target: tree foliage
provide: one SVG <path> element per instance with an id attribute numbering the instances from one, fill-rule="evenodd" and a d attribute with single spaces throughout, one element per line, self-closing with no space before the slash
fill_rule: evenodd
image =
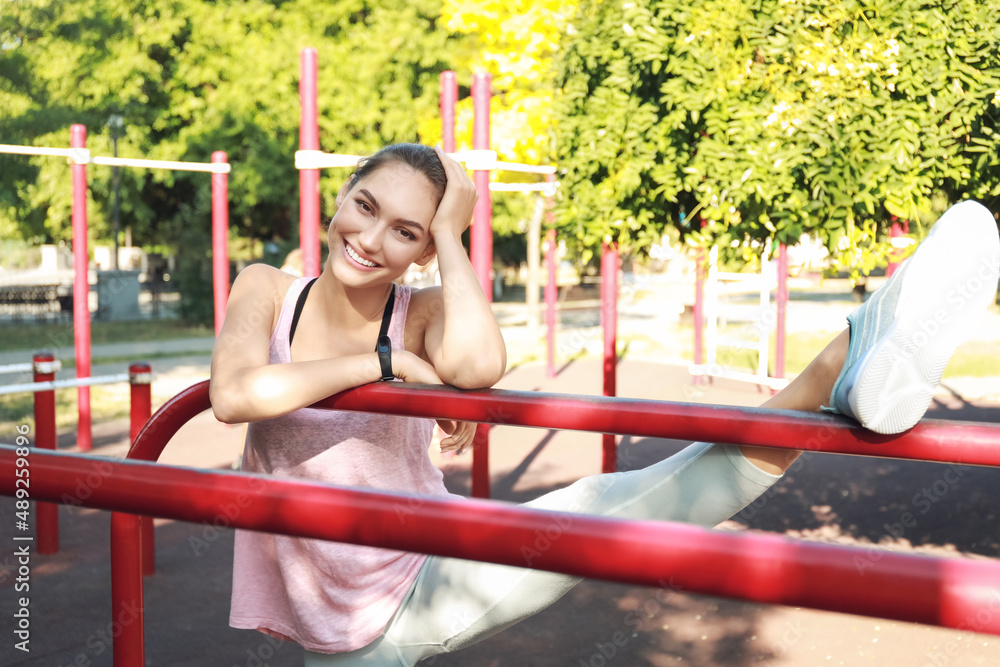
<path id="1" fill-rule="evenodd" d="M 558 49 L 564 29 L 576 3 L 556 0 L 443 0 L 442 20 L 448 29 L 469 38 L 462 48 L 453 49 L 449 55 L 461 89 L 456 112 L 456 142 L 460 150 L 472 148 L 473 101 L 469 95 L 473 73 L 488 72 L 492 77 L 491 121 L 491 144 L 501 160 L 535 165 L 552 163 L 553 59 Z M 513 193 L 494 195 L 494 255 L 501 263 L 518 265 L 525 258 L 527 226 L 535 205 L 535 197 Z M 428 118 L 421 126 L 421 139 L 427 143 L 438 143 L 441 138 L 441 124 L 438 118 Z M 543 177 L 500 171 L 493 174 L 493 180 L 511 182 L 541 181 Z"/>
<path id="2" fill-rule="evenodd" d="M 847 0 L 840 2 L 801 0 L 630 0 L 615 2 L 583 0 L 557 65 L 557 155 L 563 186 L 558 218 L 564 231 L 583 249 L 593 249 L 608 235 L 627 248 L 643 248 L 673 225 L 695 243 L 739 244 L 749 239 L 795 242 L 803 232 L 814 232 L 846 262 L 869 261 L 893 216 L 931 222 L 949 202 L 972 196 L 994 206 L 1000 193 L 1000 140 L 995 123 L 1000 99 L 1000 1 L 957 0 L 946 6 L 923 0 Z"/>
<path id="3" fill-rule="evenodd" d="M 295 237 L 299 184 L 293 156 L 298 144 L 298 107 L 299 51 L 308 45 L 318 49 L 320 70 L 319 97 L 322 148 L 329 152 L 370 153 L 388 142 L 417 139 L 420 118 L 437 115 L 437 76 L 449 64 L 446 57 L 458 38 L 441 26 L 439 0 L 387 0 L 383 2 L 308 0 L 93 0 L 84 4 L 54 0 L 5 1 L 0 28 L 0 143 L 68 146 L 70 124 L 83 123 L 89 130 L 88 147 L 97 155 L 111 154 L 111 139 L 106 123 L 111 114 L 121 114 L 125 120 L 119 155 L 207 162 L 213 150 L 225 151 L 234 168 L 230 176 L 230 212 L 233 234 L 260 239 Z M 69 165 L 56 159 L 0 156 L 0 233 L 51 243 L 70 238 Z M 135 243 L 177 245 L 187 226 L 208 224 L 209 180 L 206 174 L 123 169 L 122 174 L 122 224 L 132 227 Z M 92 239 L 109 243 L 111 169 L 93 166 L 88 172 L 92 191 L 90 218 Z M 321 185 L 328 213 L 345 171 L 325 172 Z"/>

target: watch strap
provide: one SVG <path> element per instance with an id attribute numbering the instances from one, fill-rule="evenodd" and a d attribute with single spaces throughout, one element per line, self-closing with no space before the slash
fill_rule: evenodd
<path id="1" fill-rule="evenodd" d="M 378 356 L 382 375 L 379 381 L 390 381 L 396 378 L 393 373 L 391 358 L 391 339 L 386 335 L 381 335 L 378 339 L 376 349 Z"/>
<path id="2" fill-rule="evenodd" d="M 394 306 L 395 294 L 395 284 L 392 284 L 389 297 L 386 304 L 383 314 L 379 336 L 377 340 L 376 349 L 380 364 L 382 376 L 379 381 L 390 381 L 395 379 L 392 368 L 391 357 L 392 344 L 388 332 Z"/>

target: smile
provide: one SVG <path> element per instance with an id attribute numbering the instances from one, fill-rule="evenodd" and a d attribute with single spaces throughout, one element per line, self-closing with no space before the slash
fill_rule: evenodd
<path id="1" fill-rule="evenodd" d="M 345 242 L 345 246 L 348 256 L 356 262 L 364 266 L 371 268 L 379 266 L 377 263 L 364 259 L 355 251 L 351 245 Z"/>

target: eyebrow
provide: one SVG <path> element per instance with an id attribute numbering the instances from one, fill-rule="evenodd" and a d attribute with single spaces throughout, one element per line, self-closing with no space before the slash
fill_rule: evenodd
<path id="1" fill-rule="evenodd" d="M 415 221 L 403 218 L 399 218 L 394 221 L 405 226 L 415 228 L 421 232 L 425 232 L 423 225 Z M 380 206 L 376 197 L 368 190 L 364 188 L 361 188 L 357 191 L 369 199 L 376 210 L 380 210 Z"/>

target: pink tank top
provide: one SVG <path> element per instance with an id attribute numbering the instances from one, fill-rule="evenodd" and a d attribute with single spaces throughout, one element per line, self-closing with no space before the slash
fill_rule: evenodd
<path id="1" fill-rule="evenodd" d="M 370 547 L 236 530 L 230 624 L 234 628 L 254 629 L 295 642 L 312 651 L 330 653 L 353 651 L 370 643 L 381 633 L 411 587 L 426 556 Z M 427 455 L 435 421 L 430 419 L 305 408 L 278 418 L 249 424 L 242 462 L 242 471 L 321 481 L 343 486 L 357 486 L 437 496 L 447 495 L 442 475 Z M 270 338 L 270 364 L 290 363 L 289 330 L 296 301 L 308 278 L 296 280 L 287 293 L 275 331 Z M 398 284 L 389 333 L 394 349 L 402 349 L 404 326 L 411 290 Z"/>

